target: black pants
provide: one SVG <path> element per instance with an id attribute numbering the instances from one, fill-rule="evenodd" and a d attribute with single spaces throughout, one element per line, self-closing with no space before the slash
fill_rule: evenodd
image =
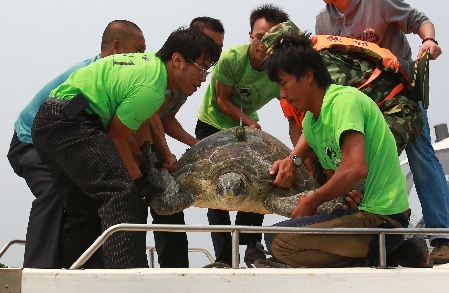
<path id="1" fill-rule="evenodd" d="M 221 233 L 213 232 L 212 231 L 211 236 L 214 248 L 216 261 L 232 265 L 232 238 L 230 233 L 220 232 Z M 235 225 L 261 226 L 263 222 L 264 216 L 263 214 L 252 213 L 248 212 L 242 212 L 238 211 L 236 217 Z M 228 211 L 215 209 L 208 209 L 208 214 L 207 212 L 208 220 L 210 225 L 231 225 L 230 216 Z M 199 120 L 198 121 L 195 130 L 196 138 L 200 140 L 208 136 L 220 131 L 220 130 Z M 239 243 L 241 245 L 246 245 L 258 241 L 260 242 L 262 238 L 262 234 L 245 233 L 240 234 Z"/>
<path id="2" fill-rule="evenodd" d="M 189 268 L 187 233 L 183 232 L 153 232 L 156 250 L 158 255 L 158 263 L 161 268 Z M 183 225 L 185 224 L 183 211 L 170 215 L 159 215 L 150 207 L 150 212 L 152 216 L 152 224 L 179 224 Z"/>
<path id="3" fill-rule="evenodd" d="M 53 175 L 55 188 L 58 192 L 67 211 L 67 215 L 64 219 L 61 238 L 61 257 L 62 265 L 71 264 L 96 238 L 99 232 L 119 223 L 146 223 L 147 209 L 138 195 L 137 189 L 128 172 L 114 143 L 104 132 L 99 125 L 99 115 L 80 115 L 70 118 L 64 116 L 61 112 L 61 104 L 49 102 L 45 102 L 37 112 L 32 129 L 33 142 L 38 153 L 42 160 L 46 162 Z M 146 244 L 146 232 L 116 232 L 103 245 L 104 262 L 105 268 L 127 268 L 148 267 L 145 248 Z"/>
<path id="4" fill-rule="evenodd" d="M 51 173 L 46 164 L 41 160 L 36 151 L 33 144 L 21 142 L 16 133 L 14 133 L 7 157 L 15 173 L 19 176 L 25 179 L 28 186 L 35 197 L 30 212 L 27 230 L 23 268 L 61 268 L 59 256 L 59 251 L 60 233 L 63 215 L 63 206 L 60 200 L 57 192 L 53 186 L 53 181 Z"/>

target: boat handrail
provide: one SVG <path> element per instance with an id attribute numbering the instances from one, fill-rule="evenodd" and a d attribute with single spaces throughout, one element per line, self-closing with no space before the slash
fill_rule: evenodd
<path id="1" fill-rule="evenodd" d="M 27 241 L 23 240 L 19 240 L 15 239 L 17 240 L 12 240 L 7 243 L 0 251 L 0 258 L 2 257 L 11 246 L 16 244 L 19 245 L 25 245 Z M 211 263 L 213 263 L 214 259 L 208 250 L 200 248 L 190 248 L 189 247 L 188 252 L 193 252 L 204 253 Z M 154 268 L 154 259 L 155 259 L 154 255 L 154 251 L 157 249 L 153 246 L 147 246 L 146 249 L 149 253 L 150 268 Z"/>
<path id="2" fill-rule="evenodd" d="M 215 260 L 214 259 L 208 250 L 200 248 L 188 248 L 188 252 L 195 252 L 204 253 L 211 263 L 214 263 Z M 150 263 L 149 267 L 152 268 L 154 268 L 154 259 L 155 259 L 154 255 L 154 251 L 156 251 L 156 248 L 154 247 L 147 246 L 146 249 L 149 253 L 149 259 Z"/>
<path id="3" fill-rule="evenodd" d="M 159 231 L 182 232 L 232 232 L 232 268 L 239 268 L 239 233 L 272 233 L 277 234 L 284 233 L 307 234 L 375 234 L 379 235 L 379 256 L 380 262 L 379 267 L 386 268 L 385 234 L 422 235 L 449 235 L 449 228 L 394 228 L 390 229 L 380 228 L 307 228 L 301 227 L 245 226 L 238 225 L 234 226 L 230 225 L 184 225 L 162 224 L 118 224 L 110 227 L 102 233 L 86 251 L 81 255 L 69 269 L 73 270 L 79 269 L 106 240 L 111 234 L 121 231 Z"/>
<path id="4" fill-rule="evenodd" d="M 25 245 L 25 240 L 12 240 L 10 241 L 6 244 L 5 245 L 0 251 L 0 258 L 2 257 L 5 252 L 9 249 L 9 247 L 15 244 Z"/>

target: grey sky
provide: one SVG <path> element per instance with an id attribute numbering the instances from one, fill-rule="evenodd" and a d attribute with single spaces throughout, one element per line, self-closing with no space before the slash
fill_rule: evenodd
<path id="1" fill-rule="evenodd" d="M 244 0 L 213 1 L 199 0 L 183 1 L 179 0 L 151 1 L 146 0 L 134 1 L 98 1 L 94 0 L 62 1 L 51 0 L 29 1 L 16 0 L 12 1 L 0 0 L 0 30 L 1 42 L 0 51 L 2 58 L 0 70 L 0 76 L 2 92 L 5 103 L 0 109 L 3 125 L 0 129 L 0 154 L 1 166 L 0 173 L 2 193 L 0 203 L 0 247 L 13 239 L 25 239 L 26 229 L 30 207 L 34 198 L 23 179 L 15 175 L 6 158 L 13 131 L 13 125 L 19 113 L 24 107 L 45 84 L 74 64 L 98 54 L 100 50 L 101 36 L 106 25 L 114 19 L 125 19 L 135 22 L 142 30 L 146 39 L 147 51 L 158 51 L 171 31 L 182 25 L 188 25 L 191 19 L 198 16 L 210 16 L 222 20 L 226 30 L 224 44 L 224 48 L 249 41 L 249 12 L 264 1 Z M 430 63 L 430 83 L 431 89 L 429 115 L 430 126 L 448 121 L 445 85 L 449 55 L 444 50 L 449 47 L 449 38 L 446 31 L 449 26 L 449 18 L 447 14 L 449 2 L 440 0 L 429 1 L 407 0 L 409 4 L 424 12 L 430 17 L 436 28 L 436 37 L 444 53 L 437 60 Z M 315 15 L 325 6 L 322 0 L 277 0 L 269 2 L 278 5 L 290 14 L 291 19 L 303 30 L 314 32 Z M 283 116 L 278 101 L 272 101 L 259 112 L 261 128 L 275 136 L 291 147 L 286 120 Z M 177 116 L 186 129 L 193 134 L 196 121 L 196 115 L 206 83 L 199 91 L 189 98 Z M 17 246 L 10 249 L 0 262 L 11 266 L 21 266 L 23 259 L 23 247 Z M 206 248 L 213 254 L 212 246 L 209 234 L 191 233 L 189 237 L 189 246 Z M 207 224 L 205 209 L 189 208 L 186 212 L 186 223 L 191 224 Z M 187 146 L 168 138 L 172 152 L 179 158 L 185 150 Z M 208 263 L 204 256 L 190 254 L 191 267 L 199 267 Z M 408 36 L 415 56 L 420 43 L 419 36 Z M 266 215 L 264 225 L 270 225 L 284 219 L 280 216 Z M 149 246 L 154 244 L 153 238 L 150 233 L 147 238 Z"/>

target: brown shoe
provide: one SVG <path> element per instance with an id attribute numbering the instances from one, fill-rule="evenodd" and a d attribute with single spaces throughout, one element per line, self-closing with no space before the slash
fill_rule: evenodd
<path id="1" fill-rule="evenodd" d="M 436 264 L 442 264 L 449 263 L 449 239 L 436 239 L 435 242 L 435 247 L 430 254 L 430 256 Z"/>

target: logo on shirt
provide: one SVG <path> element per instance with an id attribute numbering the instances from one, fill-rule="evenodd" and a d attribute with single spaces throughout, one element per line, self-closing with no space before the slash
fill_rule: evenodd
<path id="1" fill-rule="evenodd" d="M 119 61 L 113 60 L 113 66 L 116 65 L 123 65 L 127 66 L 131 65 L 135 65 L 136 64 L 131 61 L 133 60 L 131 60 L 128 62 L 123 61 Z"/>
<path id="2" fill-rule="evenodd" d="M 326 138 L 322 140 L 323 152 L 325 155 L 325 160 L 338 168 L 340 166 L 341 162 L 341 155 L 340 150 L 339 150 L 333 146 L 332 141 L 332 140 Z"/>

